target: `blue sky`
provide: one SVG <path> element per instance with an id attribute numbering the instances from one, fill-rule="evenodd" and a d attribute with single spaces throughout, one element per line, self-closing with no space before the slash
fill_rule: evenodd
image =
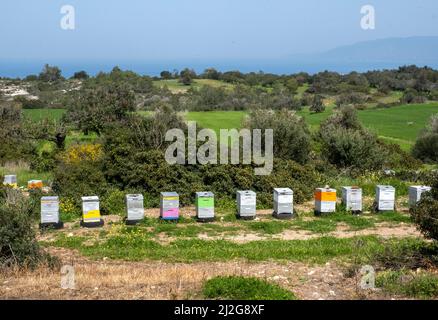
<path id="1" fill-rule="evenodd" d="M 372 39 L 391 37 L 403 37 L 419 35 L 438 35 L 438 1 L 434 0 L 269 0 L 77 0 L 7 0 L 0 2 L 0 59 L 88 59 L 151 60 L 206 59 L 273 59 L 297 53 L 323 51 L 339 46 Z M 365 31 L 360 28 L 360 7 L 370 3 L 376 7 L 376 30 Z M 72 4 L 76 10 L 76 31 L 67 31 L 60 29 L 61 5 Z"/>

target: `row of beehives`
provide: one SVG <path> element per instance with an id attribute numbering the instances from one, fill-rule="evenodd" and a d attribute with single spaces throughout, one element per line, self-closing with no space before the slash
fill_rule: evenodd
<path id="1" fill-rule="evenodd" d="M 273 217 L 280 219 L 287 219 L 294 217 L 293 200 L 293 191 L 288 188 L 276 188 L 273 195 L 274 201 Z M 51 226 L 58 228 L 63 227 L 59 214 L 59 198 L 55 196 L 41 197 L 41 227 Z M 101 219 L 99 198 L 95 196 L 82 198 L 82 218 L 81 225 L 85 227 L 98 227 L 103 225 L 103 220 Z M 337 194 L 335 189 L 325 188 L 318 188 L 315 192 L 315 214 L 318 215 L 331 213 L 336 211 Z M 215 217 L 214 194 L 210 192 L 196 192 L 196 216 L 199 221 L 204 222 L 213 221 Z M 256 218 L 256 192 L 248 191 L 237 191 L 237 218 L 250 220 Z M 164 220 L 179 220 L 179 195 L 174 192 L 162 192 L 160 199 L 160 218 Z M 144 219 L 144 204 L 142 194 L 126 195 L 126 224 L 136 224 Z M 395 211 L 395 187 L 378 185 L 376 188 L 375 211 Z M 358 187 L 342 187 L 342 202 L 346 209 L 354 213 L 362 213 L 362 189 Z M 409 190 L 409 201 L 411 207 L 421 199 L 422 192 L 430 191 L 431 187 L 421 186 L 412 186 Z"/>
<path id="2" fill-rule="evenodd" d="M 4 178 L 3 184 L 6 185 L 8 185 L 14 188 L 18 188 L 17 177 L 16 175 L 5 175 Z M 30 189 L 42 189 L 43 187 L 43 181 L 41 180 L 29 180 L 27 184 L 27 188 Z"/>

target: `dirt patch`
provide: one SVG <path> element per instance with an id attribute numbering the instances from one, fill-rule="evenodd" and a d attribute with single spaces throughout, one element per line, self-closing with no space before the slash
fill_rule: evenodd
<path id="1" fill-rule="evenodd" d="M 204 262 L 194 263 L 128 262 L 109 261 L 105 258 L 101 261 L 91 261 L 78 255 L 73 251 L 62 249 L 51 249 L 51 252 L 61 258 L 63 262 L 75 266 L 75 290 L 65 290 L 61 288 L 61 274 L 57 271 L 53 271 L 43 268 L 33 272 L 15 272 L 7 274 L 0 274 L 0 298 L 7 299 L 133 299 L 202 299 L 201 291 L 203 282 L 210 278 L 221 275 L 235 275 L 257 277 L 279 285 L 294 292 L 299 298 L 307 300 L 316 299 L 353 299 L 364 298 L 365 292 L 361 292 L 356 285 L 356 279 L 344 277 L 343 267 L 334 262 L 323 265 L 308 265 L 301 263 L 276 263 L 272 262 L 252 263 L 239 261 L 210 263 Z M 386 298 L 380 291 L 376 290 L 365 294 L 366 298 Z"/>

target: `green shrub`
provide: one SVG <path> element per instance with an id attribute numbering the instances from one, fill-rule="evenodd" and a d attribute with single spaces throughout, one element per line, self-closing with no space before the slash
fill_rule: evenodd
<path id="1" fill-rule="evenodd" d="M 408 272 L 401 270 L 403 271 L 388 271 L 377 274 L 376 283 L 377 287 L 381 287 L 386 291 L 395 294 L 405 295 L 411 297 L 425 299 L 435 298 L 438 297 L 438 276 L 429 273 L 423 272 L 417 274 L 412 272 Z"/>
<path id="2" fill-rule="evenodd" d="M 342 107 L 337 112 L 322 123 L 319 131 L 322 142 L 321 152 L 323 157 L 330 163 L 339 167 L 361 172 L 368 170 L 374 170 L 382 168 L 387 156 L 385 151 L 379 144 L 376 136 L 362 127 L 357 117 L 357 111 L 351 107 Z"/>
<path id="3" fill-rule="evenodd" d="M 100 200 L 101 210 L 102 214 L 114 214 L 122 216 L 125 212 L 125 193 L 119 190 L 114 188 L 109 188 Z"/>
<path id="4" fill-rule="evenodd" d="M 423 193 L 421 199 L 417 205 L 412 208 L 411 213 L 413 219 L 422 233 L 428 238 L 438 240 L 438 172 L 430 176 L 430 181 L 426 181 L 432 188 L 431 192 Z"/>
<path id="5" fill-rule="evenodd" d="M 23 267 L 28 267 L 32 268 L 37 266 L 38 264 L 45 263 L 52 267 L 57 265 L 57 260 L 42 251 L 37 241 L 33 227 L 34 221 L 32 217 L 34 214 L 34 207 L 32 203 L 22 195 L 20 191 L 2 187 L 0 190 L 0 267 L 10 267 L 14 266 Z"/>
<path id="6" fill-rule="evenodd" d="M 263 110 L 256 110 L 251 112 L 247 125 L 250 129 L 262 129 L 260 130 L 272 129 L 274 134 L 273 145 L 274 156 L 280 158 L 293 160 L 299 163 L 304 164 L 308 160 L 311 149 L 311 145 L 310 132 L 308 126 L 304 120 L 294 112 L 283 109 L 279 111 Z"/>
<path id="7" fill-rule="evenodd" d="M 413 148 L 412 152 L 415 157 L 424 161 L 429 162 L 438 162 L 438 114 L 432 116 L 427 127 L 420 134 Z"/>
<path id="8" fill-rule="evenodd" d="M 203 293 L 206 298 L 213 299 L 245 300 L 295 300 L 296 298 L 293 293 L 278 286 L 256 278 L 248 278 L 236 276 L 230 276 L 228 277 L 216 277 L 209 280 L 204 284 Z"/>
<path id="9" fill-rule="evenodd" d="M 54 171 L 54 178 L 52 186 L 54 192 L 62 197 L 68 197 L 75 201 L 75 207 L 80 208 L 81 204 L 81 196 L 103 196 L 108 188 L 108 185 L 104 176 L 100 162 L 88 161 L 86 160 L 69 164 L 65 163 L 60 163 Z"/>

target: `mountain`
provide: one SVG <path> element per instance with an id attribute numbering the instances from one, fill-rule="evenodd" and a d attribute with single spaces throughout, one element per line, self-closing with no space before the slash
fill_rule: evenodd
<path id="1" fill-rule="evenodd" d="M 288 57 L 289 64 L 300 64 L 308 67 L 314 65 L 323 66 L 328 70 L 349 71 L 353 70 L 362 71 L 373 69 L 394 68 L 403 65 L 415 64 L 419 66 L 430 66 L 438 69 L 438 36 L 416 36 L 418 37 L 398 38 L 390 38 L 361 42 L 354 44 L 335 48 L 328 51 L 319 53 L 295 55 Z"/>

